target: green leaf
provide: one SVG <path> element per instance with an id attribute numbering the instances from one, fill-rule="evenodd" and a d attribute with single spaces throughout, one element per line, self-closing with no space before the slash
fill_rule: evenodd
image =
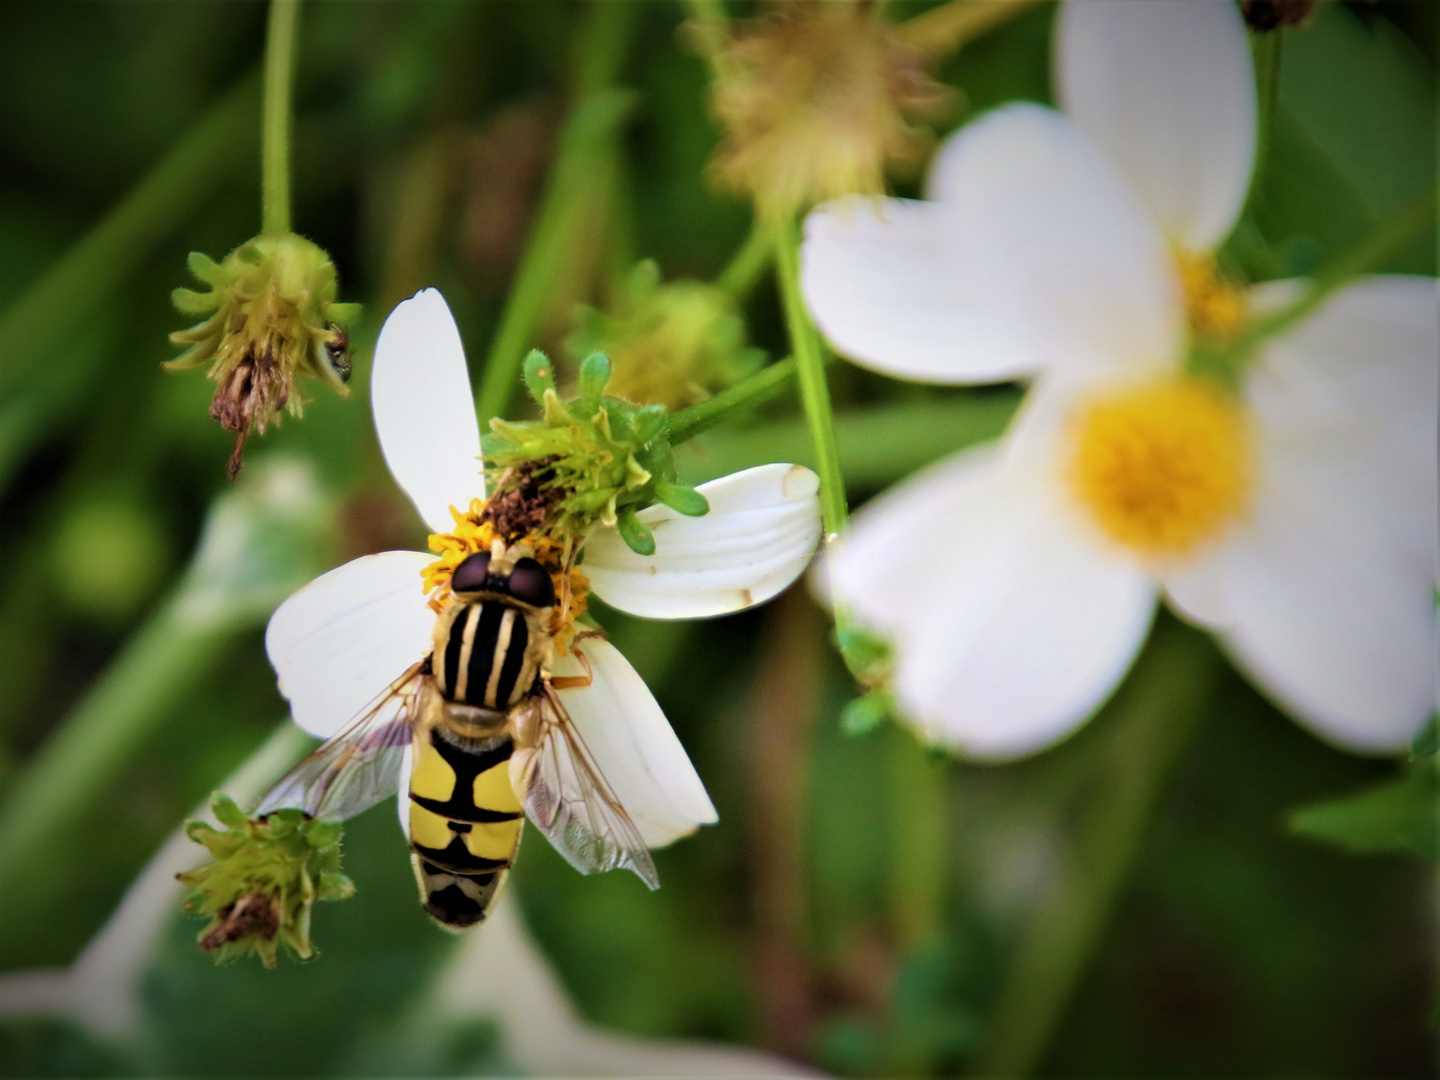
<path id="1" fill-rule="evenodd" d="M 652 532 L 640 522 L 633 509 L 627 507 L 619 511 L 617 517 L 617 526 L 622 537 L 630 548 L 638 554 L 645 556 L 654 555 L 656 548 Z"/>
<path id="2" fill-rule="evenodd" d="M 1299 834 L 1331 843 L 1355 853 L 1406 851 L 1437 860 L 1437 795 L 1436 770 L 1429 764 L 1414 765 L 1398 778 L 1353 794 L 1303 807 L 1291 812 L 1290 829 Z"/>
<path id="3" fill-rule="evenodd" d="M 684 515 L 694 517 L 703 516 L 709 512 L 710 507 L 707 499 L 692 487 L 657 480 L 654 486 L 655 496 L 658 501 Z"/>

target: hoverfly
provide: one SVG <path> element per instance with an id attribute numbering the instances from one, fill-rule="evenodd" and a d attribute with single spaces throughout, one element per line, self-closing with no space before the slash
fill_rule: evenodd
<path id="1" fill-rule="evenodd" d="M 257 815 L 295 806 L 313 817 L 341 819 L 355 815 L 404 786 L 409 801 L 400 808 L 424 909 L 443 926 L 457 931 L 482 921 L 496 899 L 518 850 L 524 815 L 582 872 L 628 867 L 654 889 L 659 882 L 644 839 L 596 765 L 555 691 L 590 684 L 589 666 L 580 647 L 570 647 L 588 674 L 558 678 L 550 673 L 556 643 L 550 628 L 556 597 L 553 578 L 527 545 L 496 540 L 491 551 L 471 554 L 456 566 L 435 624 L 430 653 L 405 672 L 357 718 L 298 765 L 259 803 Z"/>

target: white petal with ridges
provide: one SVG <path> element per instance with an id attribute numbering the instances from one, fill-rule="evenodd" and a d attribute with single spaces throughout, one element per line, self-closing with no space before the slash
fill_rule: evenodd
<path id="1" fill-rule="evenodd" d="M 779 593 L 801 573 L 813 554 L 821 533 L 817 476 L 810 470 L 798 465 L 772 464 L 734 473 L 698 487 L 710 503 L 709 514 L 689 518 L 661 504 L 649 507 L 637 516 L 655 535 L 656 553 L 645 557 L 630 550 L 614 528 L 599 528 L 586 543 L 582 567 L 594 593 L 611 606 L 643 617 L 676 619 L 712 617 L 759 604 Z"/>
<path id="2" fill-rule="evenodd" d="M 606 640 L 591 638 L 575 643 L 588 660 L 593 681 L 587 687 L 557 691 L 561 701 L 599 769 L 646 842 L 651 848 L 664 846 L 719 818 L 683 747 L 645 683 L 621 653 Z M 558 660 L 553 669 L 556 676 L 581 676 L 585 669 L 573 655 Z"/>
<path id="3" fill-rule="evenodd" d="M 825 204 L 807 216 L 801 256 L 801 282 L 806 302 L 820 330 L 843 357 L 886 375 L 935 383 L 974 383 L 1007 379 L 1033 371 L 1037 361 L 1018 336 L 977 309 L 962 290 L 948 231 L 942 223 L 950 208 L 940 203 L 893 199 L 871 199 L 858 196 Z"/>
<path id="4" fill-rule="evenodd" d="M 1083 368 L 1113 368 L 1138 373 L 1174 360 L 1183 343 L 1182 295 L 1171 251 L 1136 194 L 1098 148 L 1063 114 L 1028 103 L 1002 107 L 964 128 L 943 146 L 930 177 L 931 195 L 952 207 L 947 220 L 960 289 L 982 311 L 1026 337 L 1042 368 L 1072 374 Z"/>
<path id="5" fill-rule="evenodd" d="M 1057 98 L 1077 123 L 1098 142 L 1139 193 L 1171 242 L 1194 252 L 1213 250 L 1224 239 L 1240 214 L 1248 189 L 1254 160 L 1257 122 L 1256 92 L 1251 52 L 1238 6 L 1231 0 L 1165 0 L 1069 0 L 1061 5 L 1056 34 Z"/>
<path id="6" fill-rule="evenodd" d="M 987 447 L 965 452 L 907 482 L 856 516 L 854 532 L 837 562 L 836 583 L 857 617 L 889 635 L 897 653 L 894 686 L 901 709 L 930 738 L 979 759 L 1006 760 L 1043 750 L 1069 734 L 1103 703 L 1125 674 L 1145 638 L 1154 610 L 1154 587 L 1132 559 L 1097 545 L 1033 464 L 1019 465 Z"/>
<path id="7" fill-rule="evenodd" d="M 266 650 L 279 679 L 280 692 L 290 701 L 293 721 L 315 737 L 327 738 L 336 733 L 385 691 L 391 683 L 428 652 L 436 617 L 426 604 L 419 571 L 434 558 L 421 552 L 393 551 L 359 558 L 323 575 L 288 598 L 274 613 L 266 630 Z"/>
<path id="8" fill-rule="evenodd" d="M 1440 307 L 1433 278 L 1372 277 L 1344 289 L 1307 321 L 1267 345 L 1248 379 L 1246 394 L 1256 419 L 1259 473 L 1253 511 L 1210 558 L 1166 576 L 1167 589 L 1186 613 L 1221 629 L 1232 653 L 1283 706 L 1327 738 L 1351 749 L 1380 752 L 1402 749 L 1434 707 L 1437 472 L 1435 462 Z M 1256 305 L 1266 311 L 1297 291 L 1291 283 L 1275 283 L 1257 290 Z"/>
<path id="9" fill-rule="evenodd" d="M 375 351 L 371 385 L 373 415 L 381 448 L 391 473 L 415 505 L 425 523 L 435 532 L 449 532 L 454 524 L 448 507 L 467 508 L 472 498 L 484 498 L 485 489 L 480 460 L 480 436 L 462 344 L 456 324 L 440 292 L 428 288 L 396 306 L 382 328 Z"/>

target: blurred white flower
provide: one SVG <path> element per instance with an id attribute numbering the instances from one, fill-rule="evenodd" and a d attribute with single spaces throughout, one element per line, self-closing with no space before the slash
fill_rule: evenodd
<path id="1" fill-rule="evenodd" d="M 736 473 L 700 487 L 711 508 L 703 517 L 687 517 L 659 504 L 637 515 L 655 536 L 656 554 L 642 557 L 631 550 L 613 527 L 598 526 L 583 543 L 583 570 L 591 591 L 618 609 L 651 618 L 699 618 L 725 614 L 768 600 L 792 582 L 809 561 L 820 536 L 817 477 L 804 467 L 777 463 Z M 266 632 L 267 651 L 298 726 L 321 739 L 334 735 L 431 649 L 435 618 L 421 573 L 437 560 L 431 553 L 394 551 L 359 558 L 317 578 L 278 607 Z M 447 535 L 459 527 L 451 510 L 485 498 L 479 430 L 459 332 L 440 293 L 430 288 L 397 306 L 380 333 L 372 375 L 372 401 L 378 436 L 388 467 L 430 528 Z M 556 691 L 602 772 L 649 846 L 662 846 L 717 817 L 687 755 L 640 676 L 608 641 L 590 640 L 583 647 L 594 674 L 591 685 Z M 557 662 L 556 675 L 582 674 L 573 654 Z"/>
<path id="2" fill-rule="evenodd" d="M 1186 617 L 1215 630 L 1235 661 L 1281 704 L 1324 738 L 1356 751 L 1385 752 L 1406 745 L 1435 704 L 1437 292 L 1434 279 L 1373 275 L 1343 288 L 1305 321 L 1265 341 L 1233 393 L 1184 371 L 1194 339 L 1222 340 L 1297 294 L 1299 282 L 1272 282 L 1245 291 L 1217 274 L 1212 254 L 1241 212 L 1255 155 L 1255 85 L 1243 23 L 1230 2 L 1148 3 L 1070 0 L 1058 16 L 1055 85 L 1068 113 L 1011 104 L 968 126 L 940 151 L 925 201 L 854 199 L 820 208 L 807 219 L 803 285 L 816 321 L 842 354 L 885 374 L 949 384 L 1040 376 L 1003 440 L 939 463 L 867 507 L 829 569 L 839 595 L 897 647 L 893 686 L 902 709 L 931 737 L 981 758 L 1006 759 L 1045 748 L 1074 730 L 1116 687 L 1145 638 L 1159 593 Z"/>

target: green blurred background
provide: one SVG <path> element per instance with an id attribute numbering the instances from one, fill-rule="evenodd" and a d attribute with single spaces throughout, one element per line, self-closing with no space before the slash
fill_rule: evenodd
<path id="1" fill-rule="evenodd" d="M 1199 724 L 1172 776 L 1156 778 L 1155 808 L 1036 1070 L 1049 1076 L 1411 1076 L 1434 1075 L 1434 868 L 1409 853 L 1352 854 L 1288 832 L 1290 810 L 1396 776 L 1399 766 L 1332 751 L 1265 702 L 1202 636 L 1165 617 L 1122 692 L 1080 736 L 1029 763 L 984 769 L 930 755 L 900 727 L 846 736 L 838 716 L 854 692 L 819 612 L 799 586 L 773 605 L 723 620 L 676 627 L 597 612 L 656 693 L 714 797 L 721 823 L 656 856 L 664 888 L 651 895 L 632 876 L 579 877 L 536 835 L 525 842 L 514 884 L 525 919 L 586 1018 L 622 1032 L 760 1046 L 841 1075 L 951 1075 L 970 1068 L 1034 912 L 1064 901 L 1064 853 L 1086 843 L 1113 787 L 1137 782 L 1131 724 L 1158 709 L 1196 715 Z M 0 8 L 0 782 L 7 798 L 52 733 L 126 661 L 141 675 L 132 740 L 103 757 L 81 819 L 46 841 L 42 857 L 0 872 L 28 876 L 0 914 L 0 970 L 66 964 L 98 929 L 141 867 L 182 818 L 264 741 L 285 712 L 262 648 L 264 611 L 239 612 L 199 636 L 160 637 L 146 657 L 223 481 L 230 437 L 207 418 L 208 381 L 161 372 L 187 251 L 222 255 L 258 230 L 258 98 L 251 83 L 264 47 L 265 6 L 249 2 L 10 2 Z M 533 343 L 561 354 L 581 301 L 604 306 L 637 258 L 655 258 L 666 278 L 713 278 L 749 233 L 748 207 L 713 192 L 703 172 L 719 136 L 705 109 L 706 65 L 678 43 L 679 4 L 312 0 L 303 7 L 294 154 L 295 227 L 334 256 L 344 298 L 366 304 L 349 401 L 318 390 L 304 417 L 250 443 L 251 472 L 280 456 L 311 461 L 327 494 L 323 515 L 287 540 L 277 579 L 291 583 L 363 552 L 423 545 L 425 531 L 384 470 L 368 419 L 369 347 L 388 308 L 421 286 L 440 286 L 458 317 L 476 379 L 543 193 L 568 109 L 604 82 L 634 91 L 629 111 L 595 169 Z M 412 1011 L 454 944 L 422 914 L 389 803 L 352 822 L 345 843 L 357 897 L 315 911 L 316 962 L 216 967 L 193 946 L 199 923 L 176 916 L 144 980 L 144 1052 L 112 1046 L 60 1020 L 0 1021 L 0 1067 L 6 1074 L 307 1075 L 506 1070 L 504 1032 L 479 1023 L 409 1062 L 362 1037 Z M 1435 185 L 1436 4 L 1324 3 L 1308 27 L 1286 31 L 1278 116 L 1266 185 L 1228 256 L 1256 279 L 1303 272 L 1363 237 Z M 946 451 L 999 432 L 1016 397 L 1011 390 L 955 391 L 903 385 L 840 364 L 830 368 L 852 505 Z M 941 79 L 962 91 L 952 125 L 1007 99 L 1049 100 L 1050 5 L 1013 20 L 945 61 Z M 762 460 L 810 460 L 808 439 L 790 396 L 685 447 L 682 470 L 695 481 Z M 788 352 L 774 289 L 764 280 L 746 305 L 750 338 L 776 359 Z M 1385 268 L 1434 274 L 1433 234 Z"/>

